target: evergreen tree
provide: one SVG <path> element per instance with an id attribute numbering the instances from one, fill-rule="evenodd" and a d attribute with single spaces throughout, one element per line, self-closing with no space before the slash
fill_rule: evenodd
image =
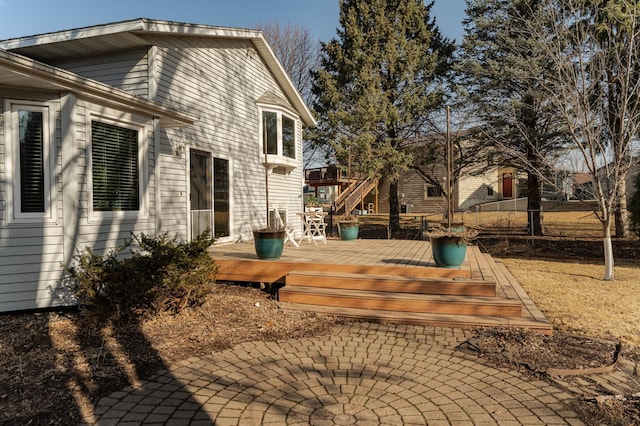
<path id="1" fill-rule="evenodd" d="M 458 68 L 462 98 L 469 101 L 481 123 L 482 129 L 479 135 L 489 150 L 494 153 L 494 161 L 501 166 L 511 166 L 527 172 L 527 185 L 528 209 L 534 212 L 528 216 L 530 230 L 536 235 L 542 235 L 541 199 L 543 182 L 553 183 L 551 164 L 566 140 L 559 129 L 558 113 L 551 106 L 546 92 L 540 88 L 539 77 L 549 73 L 548 60 L 528 34 L 520 32 L 524 22 L 541 6 L 538 0 L 467 0 L 465 31 Z"/>
<path id="2" fill-rule="evenodd" d="M 349 157 L 354 171 L 389 180 L 390 227 L 393 237 L 400 231 L 399 219 L 398 179 L 401 173 L 405 172 L 414 159 L 407 149 L 407 141 L 425 131 L 429 126 L 429 115 L 443 107 L 444 93 L 440 80 L 449 70 L 455 45 L 450 41 L 442 37 L 430 14 L 433 3 L 425 5 L 423 0 L 341 0 L 338 37 L 322 45 L 321 69 L 314 73 L 313 93 L 317 97 L 313 107 L 319 116 L 319 123 L 315 134 L 316 142 L 328 146 L 339 162 L 346 165 Z"/>

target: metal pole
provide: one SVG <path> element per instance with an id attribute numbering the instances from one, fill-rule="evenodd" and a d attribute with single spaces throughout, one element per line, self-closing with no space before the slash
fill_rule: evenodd
<path id="1" fill-rule="evenodd" d="M 270 228 L 269 211 L 269 193 L 268 188 L 269 184 L 268 171 L 268 160 L 267 137 L 267 121 L 265 116 L 263 119 L 263 140 L 265 159 L 265 180 L 266 210 L 266 214 L 267 228 Z"/>
<path id="2" fill-rule="evenodd" d="M 451 229 L 452 221 L 453 210 L 452 189 L 452 150 L 450 134 L 450 106 L 446 106 L 446 122 L 447 126 L 446 131 L 446 139 L 447 147 L 446 145 L 447 165 L 447 198 L 448 204 L 447 208 L 448 212 L 447 217 L 447 221 L 448 229 Z"/>

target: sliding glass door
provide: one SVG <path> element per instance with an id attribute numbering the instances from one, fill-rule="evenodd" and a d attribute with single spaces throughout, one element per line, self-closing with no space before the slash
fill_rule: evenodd
<path id="1" fill-rule="evenodd" d="M 200 151 L 192 150 L 190 154 L 190 202 L 191 224 L 191 238 L 194 238 L 208 228 L 218 240 L 231 237 L 230 183 L 230 169 L 228 160 L 214 157 L 209 153 Z"/>

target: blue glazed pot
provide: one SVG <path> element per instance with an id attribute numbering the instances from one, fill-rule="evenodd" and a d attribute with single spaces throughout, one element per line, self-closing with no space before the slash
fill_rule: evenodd
<path id="1" fill-rule="evenodd" d="M 285 235 L 285 230 L 279 231 L 257 230 L 259 231 L 253 231 L 254 242 L 256 253 L 259 259 L 264 260 L 277 260 L 281 257 L 283 250 Z"/>
<path id="2" fill-rule="evenodd" d="M 459 268 L 464 261 L 466 253 L 467 245 L 465 241 L 459 237 L 442 236 L 438 237 L 433 237 L 430 239 L 433 257 L 437 266 L 448 268 Z"/>
<path id="3" fill-rule="evenodd" d="M 341 240 L 349 241 L 352 240 L 356 240 L 358 236 L 359 230 L 359 225 L 350 223 L 339 223 Z"/>

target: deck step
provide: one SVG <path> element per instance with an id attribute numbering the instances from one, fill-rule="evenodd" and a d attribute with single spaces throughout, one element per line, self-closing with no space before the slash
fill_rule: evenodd
<path id="1" fill-rule="evenodd" d="M 514 327 L 527 329 L 549 335 L 553 334 L 553 327 L 547 322 L 541 322 L 524 318 L 510 318 L 491 316 L 420 313 L 419 313 L 337 307 L 333 306 L 320 306 L 292 303 L 281 303 L 284 309 L 314 312 L 321 314 L 377 322 L 442 327 L 458 327 L 462 328 L 485 327 Z"/>
<path id="2" fill-rule="evenodd" d="M 287 286 L 297 286 L 353 290 L 387 292 L 421 294 L 445 295 L 485 296 L 492 297 L 496 294 L 496 280 L 479 280 L 467 278 L 442 278 L 394 276 L 332 272 L 325 272 L 294 270 L 287 274 L 285 281 Z"/>
<path id="3" fill-rule="evenodd" d="M 518 301 L 505 300 L 491 297 L 469 296 L 434 295 L 398 293 L 356 290 L 338 289 L 287 285 L 279 289 L 279 301 L 301 304 L 390 311 L 445 314 L 509 317 L 519 318 L 522 313 L 522 304 Z"/>

